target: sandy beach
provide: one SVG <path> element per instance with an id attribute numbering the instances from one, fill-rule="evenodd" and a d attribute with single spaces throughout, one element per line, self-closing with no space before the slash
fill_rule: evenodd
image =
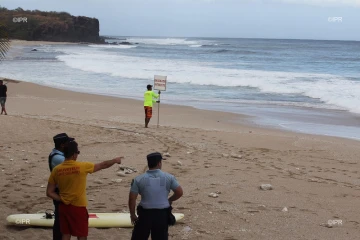
<path id="1" fill-rule="evenodd" d="M 0 151 L 1 212 L 0 239 L 52 239 L 50 229 L 7 226 L 6 217 L 11 214 L 24 213 L 34 213 L 53 208 L 52 201 L 46 197 L 45 190 L 49 173 L 47 159 L 49 153 L 53 147 L 52 137 L 58 133 L 65 132 L 76 138 L 80 145 L 80 161 L 100 162 L 121 155 L 126 156 L 122 164 L 136 168 L 140 172 L 121 177 L 117 176 L 118 165 L 88 177 L 89 212 L 126 212 L 129 188 L 131 180 L 146 169 L 146 154 L 155 151 L 171 154 L 163 162 L 163 169 L 175 175 L 184 189 L 184 197 L 174 204 L 174 212 L 185 213 L 185 218 L 175 226 L 170 228 L 170 239 L 222 239 L 226 240 L 251 239 L 358 239 L 360 230 L 359 211 L 360 182 L 359 171 L 360 142 L 344 139 L 302 134 L 252 127 L 246 124 L 247 116 L 200 110 L 188 107 L 161 105 L 160 128 L 156 127 L 157 107 L 148 130 L 143 127 L 143 107 L 140 101 L 65 91 L 23 82 L 8 82 L 7 116 L 0 115 L 1 134 Z M 96 229 L 90 228 L 88 239 L 100 240 L 111 239 L 130 239 L 132 229 Z M 264 191 L 259 189 L 260 184 L 271 184 L 274 190 Z M 327 226 L 328 220 L 342 220 L 342 225 Z M 218 192 L 218 198 L 208 197 L 212 192 Z M 113 183 L 113 179 L 122 179 L 121 183 Z"/>

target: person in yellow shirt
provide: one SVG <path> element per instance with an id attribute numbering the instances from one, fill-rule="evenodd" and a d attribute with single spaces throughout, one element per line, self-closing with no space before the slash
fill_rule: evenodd
<path id="1" fill-rule="evenodd" d="M 161 93 L 159 90 L 158 94 L 157 94 L 152 91 L 152 85 L 147 85 L 147 90 L 144 94 L 144 101 L 145 119 L 145 128 L 148 128 L 148 125 L 152 116 L 152 111 L 153 103 L 155 102 L 160 103 L 160 101 L 155 101 L 154 98 L 157 99 L 158 99 Z"/>
<path id="2" fill-rule="evenodd" d="M 66 146 L 64 150 L 65 160 L 63 163 L 55 167 L 52 171 L 48 181 L 47 192 L 47 196 L 56 201 L 60 201 L 59 207 L 60 229 L 63 235 L 62 240 L 70 240 L 72 236 L 76 236 L 80 240 L 86 240 L 88 235 L 88 219 L 89 217 L 87 209 L 86 184 L 87 175 L 110 167 L 116 163 L 120 164 L 123 157 L 116 158 L 96 164 L 89 162 L 78 162 L 77 158 L 80 153 L 78 149 L 78 144 L 74 141 L 70 141 Z M 56 193 L 56 187 L 58 187 L 60 193 Z"/>

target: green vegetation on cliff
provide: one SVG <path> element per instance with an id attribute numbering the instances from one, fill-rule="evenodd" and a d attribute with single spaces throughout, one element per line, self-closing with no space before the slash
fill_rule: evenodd
<path id="1" fill-rule="evenodd" d="M 75 42 L 86 42 L 99 43 L 104 41 L 99 36 L 99 23 L 98 19 L 81 16 L 76 17 L 64 12 L 45 12 L 37 10 L 27 11 L 20 8 L 9 10 L 3 7 L 0 7 L 0 25 L 5 25 L 8 31 L 9 38 L 12 39 L 31 40 Z"/>

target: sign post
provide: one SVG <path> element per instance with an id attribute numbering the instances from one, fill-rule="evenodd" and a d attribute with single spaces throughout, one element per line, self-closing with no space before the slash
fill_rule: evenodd
<path id="1" fill-rule="evenodd" d="M 154 90 L 159 90 L 159 95 L 158 112 L 158 117 L 157 128 L 159 127 L 160 109 L 160 101 L 161 91 L 166 91 L 166 88 L 167 76 L 154 75 Z"/>

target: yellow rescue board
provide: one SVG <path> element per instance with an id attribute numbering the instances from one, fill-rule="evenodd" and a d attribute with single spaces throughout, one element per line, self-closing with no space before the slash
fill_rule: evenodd
<path id="1" fill-rule="evenodd" d="M 89 213 L 89 227 L 94 228 L 116 228 L 114 227 L 123 228 L 132 228 L 133 226 L 130 220 L 130 213 Z M 31 227 L 31 226 L 44 227 L 52 227 L 54 223 L 54 219 L 46 219 L 45 213 L 40 213 L 36 214 L 19 214 L 9 215 L 7 218 L 7 222 L 12 225 L 22 226 L 26 226 Z M 173 213 L 177 221 L 179 221 L 184 218 L 184 214 L 178 213 Z"/>

